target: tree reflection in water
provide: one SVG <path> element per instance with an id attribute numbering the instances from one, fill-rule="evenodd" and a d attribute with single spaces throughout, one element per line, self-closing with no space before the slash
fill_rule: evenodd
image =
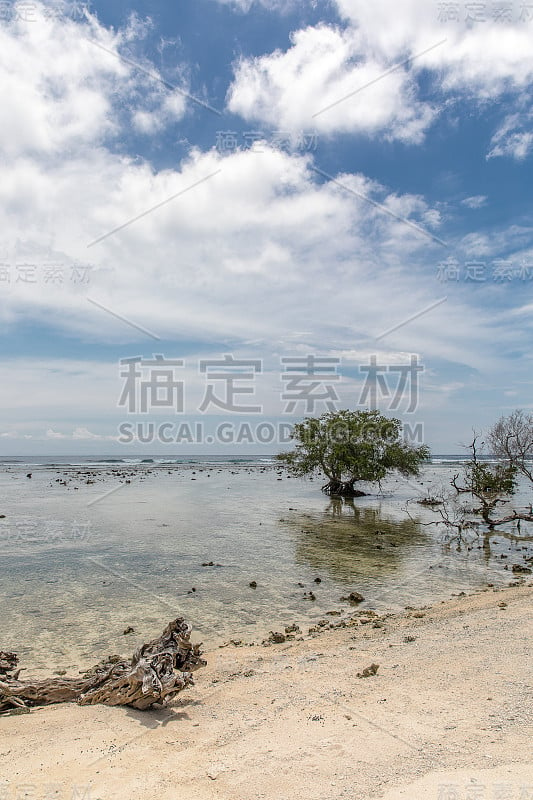
<path id="1" fill-rule="evenodd" d="M 295 559 L 297 563 L 310 566 L 321 574 L 325 574 L 334 579 L 349 583 L 355 579 L 388 577 L 400 567 L 402 560 L 416 548 L 424 549 L 428 542 L 428 535 L 424 528 L 410 518 L 396 519 L 390 514 L 385 514 L 380 506 L 359 506 L 350 498 L 332 497 L 323 513 L 295 514 L 285 521 L 295 536 Z"/>

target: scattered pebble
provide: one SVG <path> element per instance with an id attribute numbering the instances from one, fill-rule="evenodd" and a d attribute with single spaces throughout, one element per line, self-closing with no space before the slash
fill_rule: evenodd
<path id="1" fill-rule="evenodd" d="M 362 672 L 358 672 L 357 675 L 358 678 L 365 678 L 370 677 L 376 675 L 379 668 L 379 665 L 373 662 L 370 666 L 363 669 Z"/>
<path id="2" fill-rule="evenodd" d="M 340 598 L 341 602 L 344 601 L 350 602 L 356 604 L 364 601 L 365 599 L 360 593 L 356 592 L 351 592 L 348 596 L 344 597 L 344 596 Z"/>

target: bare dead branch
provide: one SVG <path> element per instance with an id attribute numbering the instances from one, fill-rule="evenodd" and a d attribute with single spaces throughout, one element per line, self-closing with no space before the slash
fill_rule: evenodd
<path id="1" fill-rule="evenodd" d="M 64 702 L 76 702 L 81 705 L 97 704 L 114 705 L 127 705 L 143 710 L 156 703 L 164 703 L 194 683 L 191 673 L 208 663 L 201 657 L 200 644 L 190 644 L 191 627 L 181 618 L 177 618 L 168 624 L 161 636 L 143 645 L 135 652 L 129 661 L 117 656 L 113 656 L 98 664 L 79 678 L 50 678 L 38 681 L 18 680 L 19 671 L 14 671 L 19 659 L 14 653 L 0 652 L 0 713 Z"/>

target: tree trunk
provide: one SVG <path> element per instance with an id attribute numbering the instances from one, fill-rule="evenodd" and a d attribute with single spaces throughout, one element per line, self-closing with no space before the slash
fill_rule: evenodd
<path id="1" fill-rule="evenodd" d="M 208 663 L 201 657 L 200 644 L 190 644 L 191 627 L 180 617 L 168 624 L 160 637 L 140 646 L 129 661 L 113 655 L 78 678 L 50 678 L 40 681 L 19 681 L 18 657 L 13 653 L 0 652 L 0 714 L 17 709 L 28 710 L 32 707 L 64 702 L 76 702 L 81 705 L 95 704 L 118 705 L 128 705 L 143 710 L 156 703 L 164 703 L 194 683 L 191 673 Z"/>

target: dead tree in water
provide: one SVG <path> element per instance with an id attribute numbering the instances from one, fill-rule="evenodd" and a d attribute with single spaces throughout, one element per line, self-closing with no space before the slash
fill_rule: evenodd
<path id="1" fill-rule="evenodd" d="M 200 644 L 190 644 L 191 627 L 181 618 L 177 618 L 168 624 L 160 637 L 141 646 L 129 660 L 116 656 L 109 657 L 78 678 L 50 678 L 39 681 L 19 680 L 18 658 L 15 653 L 0 652 L 0 713 L 16 710 L 27 711 L 32 707 L 64 702 L 76 702 L 81 705 L 97 704 L 130 706 L 143 710 L 156 703 L 164 703 L 194 683 L 191 673 L 207 663 L 201 656 Z"/>
<path id="2" fill-rule="evenodd" d="M 472 513 L 480 515 L 490 530 L 498 525 L 517 520 L 533 521 L 532 515 L 527 513 L 521 513 L 514 510 L 512 514 L 495 520 L 492 514 L 498 505 L 505 505 L 516 491 L 517 483 L 516 479 L 517 467 L 510 462 L 493 464 L 480 461 L 478 456 L 477 435 L 475 435 L 473 441 L 469 446 L 471 457 L 465 464 L 463 468 L 463 485 L 458 485 L 459 474 L 454 475 L 451 484 L 458 494 L 468 494 L 481 504 L 478 508 L 472 509 Z"/>

